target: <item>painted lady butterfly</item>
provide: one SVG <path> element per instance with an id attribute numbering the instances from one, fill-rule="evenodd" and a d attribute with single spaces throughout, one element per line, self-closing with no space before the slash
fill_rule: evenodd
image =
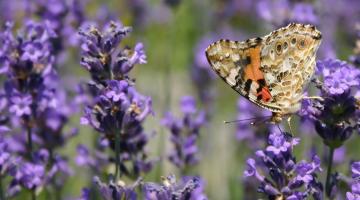
<path id="1" fill-rule="evenodd" d="M 236 91 L 249 100 L 261 107 L 272 111 L 272 118 L 269 120 L 274 123 L 280 123 L 283 117 L 297 112 L 301 106 L 301 101 L 304 97 L 303 91 L 305 86 L 309 81 L 315 70 L 315 59 L 317 50 L 321 42 L 321 33 L 312 25 L 307 25 L 291 23 L 287 26 L 274 31 L 265 36 L 246 40 L 242 42 L 226 40 L 220 40 L 210 45 L 206 50 L 206 55 L 210 64 L 220 77 Z"/>

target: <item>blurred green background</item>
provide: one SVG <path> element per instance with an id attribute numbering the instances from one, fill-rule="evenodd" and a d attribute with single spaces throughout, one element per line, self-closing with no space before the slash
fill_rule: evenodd
<path id="1" fill-rule="evenodd" d="M 140 10 L 140 14 L 144 14 L 143 19 L 133 15 L 136 2 L 131 0 L 111 0 L 107 1 L 93 0 L 86 5 L 88 14 L 95 16 L 99 9 L 107 5 L 110 13 L 116 16 L 124 25 L 133 27 L 133 33 L 123 41 L 122 45 L 134 46 L 135 42 L 144 42 L 148 64 L 136 66 L 129 76 L 136 79 L 136 86 L 140 93 L 152 97 L 155 116 L 147 118 L 145 128 L 148 133 L 156 132 L 147 148 L 150 158 L 162 157 L 151 173 L 143 175 L 145 181 L 159 182 L 161 176 L 165 176 L 171 173 L 179 174 L 179 171 L 166 160 L 168 149 L 172 147 L 169 138 L 169 132 L 160 126 L 160 121 L 166 111 L 179 113 L 179 101 L 182 96 L 187 95 L 197 96 L 197 92 L 190 75 L 196 53 L 195 48 L 202 37 L 214 33 L 221 33 L 231 28 L 233 40 L 243 40 L 249 37 L 265 36 L 272 29 L 257 17 L 254 10 L 250 10 L 243 13 L 237 13 L 235 17 L 225 17 L 218 13 L 226 12 L 224 5 L 228 2 L 219 0 L 184 0 L 174 7 L 166 6 L 162 0 L 144 0 L 146 4 L 145 10 Z M 235 92 L 220 79 L 216 79 L 215 84 L 216 93 L 212 110 L 212 117 L 206 127 L 201 130 L 200 137 L 200 152 L 201 160 L 197 166 L 190 170 L 188 175 L 200 175 L 206 182 L 205 192 L 210 199 L 242 199 L 244 191 L 242 177 L 246 158 L 254 155 L 245 144 L 235 140 L 235 124 L 228 125 L 223 123 L 224 120 L 236 119 L 237 115 L 236 103 L 239 95 Z M 68 196 L 79 196 L 82 188 L 91 184 L 90 171 L 75 166 L 73 159 L 71 161 L 76 173 L 67 181 L 64 193 Z M 71 124 L 80 127 L 80 134 L 65 147 L 63 151 L 68 155 L 73 156 L 78 143 L 86 143 L 91 146 L 97 134 L 91 128 L 79 125 L 79 118 L 80 114 L 72 119 Z M 296 137 L 300 137 L 302 141 L 295 151 L 295 155 L 308 159 L 307 150 L 314 144 L 318 144 L 317 150 L 321 153 L 323 149 L 322 143 L 319 137 L 310 137 L 308 133 L 304 134 L 297 124 L 299 119 L 295 117 L 293 126 Z M 75 74 L 82 80 L 90 80 L 88 72 L 79 65 L 79 50 L 74 49 L 74 56 L 69 59 L 62 72 L 64 74 Z M 347 143 L 346 161 L 360 159 L 357 148 L 358 140 L 350 139 Z M 346 58 L 352 50 L 353 42 L 340 39 L 337 46 L 340 58 Z M 348 165 L 336 166 L 336 169 L 346 174 L 348 173 Z M 43 192 L 41 195 L 42 199 L 48 199 L 48 194 Z M 18 199 L 26 199 L 27 195 L 25 194 Z M 125 180 L 125 182 L 131 184 L 133 180 Z M 198 102 L 199 107 L 203 107 L 199 101 Z M 325 176 L 319 179 L 324 180 Z"/>

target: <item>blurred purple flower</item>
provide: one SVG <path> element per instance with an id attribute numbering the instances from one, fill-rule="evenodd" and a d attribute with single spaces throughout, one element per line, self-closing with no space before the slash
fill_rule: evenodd
<path id="1" fill-rule="evenodd" d="M 142 189 L 145 197 L 143 198 L 146 200 L 170 200 L 174 199 L 185 200 L 185 199 L 192 200 L 207 200 L 207 198 L 203 191 L 204 183 L 200 178 L 196 177 L 185 177 L 179 182 L 176 181 L 175 175 L 170 175 L 166 177 L 162 177 L 162 184 L 153 183 L 149 182 L 144 183 Z"/>
<path id="2" fill-rule="evenodd" d="M 75 157 L 75 161 L 78 166 L 93 166 L 95 165 L 95 161 L 91 156 L 89 150 L 86 146 L 82 145 L 78 145 L 77 148 L 77 156 Z"/>
<path id="3" fill-rule="evenodd" d="M 171 134 L 170 139 L 174 146 L 172 151 L 169 156 L 170 162 L 182 169 L 189 167 L 190 165 L 194 165 L 199 161 L 197 143 L 201 127 L 205 125 L 206 121 L 204 111 L 197 112 L 194 98 L 190 96 L 184 96 L 181 100 L 180 104 L 183 117 L 179 119 L 175 118 L 171 113 L 166 113 L 165 117 L 162 120 L 162 125 L 168 128 Z"/>
<path id="4" fill-rule="evenodd" d="M 353 55 L 351 55 L 349 59 L 355 66 L 359 67 L 360 65 L 360 22 L 359 22 L 354 26 L 356 26 L 355 28 L 357 32 L 355 43 L 355 47 L 353 51 Z"/>
<path id="5" fill-rule="evenodd" d="M 260 18 L 264 19 L 264 20 L 273 24 L 276 26 L 280 26 L 286 24 L 288 21 L 290 17 L 290 3 L 286 0 L 275 1 L 269 0 L 262 0 L 257 2 L 256 11 Z"/>
<path id="6" fill-rule="evenodd" d="M 77 166 L 90 168 L 96 172 L 101 173 L 102 168 L 108 164 L 109 164 L 109 162 L 108 155 L 101 151 L 102 147 L 98 146 L 96 150 L 90 151 L 90 149 L 86 146 L 82 144 L 78 145 L 76 150 L 77 152 L 75 159 L 75 162 Z"/>
<path id="7" fill-rule="evenodd" d="M 291 21 L 294 22 L 314 24 L 317 24 L 318 20 L 318 18 L 315 13 L 315 9 L 313 5 L 309 3 L 296 3 L 293 5 L 292 12 Z"/>
<path id="8" fill-rule="evenodd" d="M 209 65 L 206 57 L 204 51 L 208 45 L 212 42 L 213 42 L 214 37 L 205 36 L 200 40 L 195 48 L 194 52 L 195 54 L 194 61 L 193 65 L 191 69 L 191 77 L 193 81 L 195 84 L 200 99 L 207 107 L 207 109 L 211 108 L 211 104 L 215 95 L 215 92 L 213 87 L 213 83 L 216 77 L 216 75 Z"/>
<path id="9" fill-rule="evenodd" d="M 286 133 L 273 133 L 269 135 L 268 145 L 265 150 L 259 150 L 256 152 L 257 160 L 250 158 L 247 161 L 247 168 L 244 172 L 244 178 L 255 177 L 260 183 L 258 191 L 267 195 L 269 199 L 277 198 L 280 197 L 288 199 L 297 199 L 300 195 L 300 199 L 304 199 L 312 195 L 314 199 L 322 199 L 322 188 L 316 180 L 316 172 L 321 171 L 320 164 L 320 159 L 316 156 L 314 156 L 312 162 L 300 161 L 302 162 L 296 163 L 296 158 L 292 155 L 293 147 L 299 143 L 299 139 L 293 138 Z M 263 173 L 268 174 L 269 178 L 265 177 Z M 302 186 L 304 186 L 305 190 L 301 190 Z"/>
<path id="10" fill-rule="evenodd" d="M 339 164 L 340 164 L 344 163 L 347 154 L 346 153 L 346 149 L 343 145 L 342 147 L 336 149 L 334 153 L 334 163 Z"/>
<path id="11" fill-rule="evenodd" d="M 133 17 L 133 23 L 134 27 L 142 28 L 145 24 L 146 25 L 149 20 L 149 12 L 151 12 L 150 6 L 151 6 L 148 1 L 144 0 L 127 0 L 127 9 L 129 9 L 130 10 Z"/>
<path id="12" fill-rule="evenodd" d="M 237 102 L 237 110 L 238 114 L 237 116 L 237 120 L 245 120 L 236 124 L 236 139 L 241 142 L 242 142 L 250 148 L 253 149 L 257 149 L 263 146 L 264 142 L 266 140 L 266 136 L 263 131 L 271 129 L 274 127 L 262 122 L 262 120 L 266 118 L 271 115 L 267 110 L 260 108 L 252 103 L 246 99 L 242 97 L 240 97 Z M 258 126 L 251 125 L 252 121 Z"/>
<path id="13" fill-rule="evenodd" d="M 4 138 L 6 136 L 2 134 L 0 134 L 0 176 L 4 176 L 4 177 L 8 175 L 15 174 L 17 169 L 17 165 L 19 162 L 20 161 L 19 158 L 12 154 L 12 153 L 8 147 L 9 145 L 8 141 Z"/>
<path id="14" fill-rule="evenodd" d="M 81 196 L 75 200 L 91 200 L 91 194 L 90 189 L 86 188 L 83 188 L 81 191 Z"/>
<path id="15" fill-rule="evenodd" d="M 360 162 L 355 162 L 351 164 L 352 179 L 351 188 L 351 192 L 347 192 L 346 195 L 346 200 L 355 200 L 360 199 Z"/>
<path id="16" fill-rule="evenodd" d="M 45 181 L 45 166 L 41 164 L 35 164 L 30 162 L 26 162 L 20 164 L 15 176 L 15 180 L 26 188 L 31 190 L 36 188 L 41 187 L 45 184 L 44 179 Z"/>
<path id="17" fill-rule="evenodd" d="M 271 24 L 276 28 L 287 25 L 288 23 L 293 22 L 307 24 L 318 24 L 318 18 L 315 13 L 315 9 L 313 4 L 309 3 L 299 2 L 287 0 L 262 0 L 257 2 L 256 10 L 259 17 Z"/>
<path id="18" fill-rule="evenodd" d="M 54 48 L 51 54 L 57 55 L 65 53 L 65 48 L 77 44 L 76 37 L 77 31 L 77 27 L 81 25 L 85 19 L 84 6 L 87 1 L 71 0 L 73 1 L 57 0 L 35 0 L 27 3 L 28 11 L 28 15 L 32 16 L 37 17 L 44 21 L 50 26 L 58 36 L 58 37 L 51 39 L 51 42 Z M 57 57 L 58 60 L 61 56 Z"/>

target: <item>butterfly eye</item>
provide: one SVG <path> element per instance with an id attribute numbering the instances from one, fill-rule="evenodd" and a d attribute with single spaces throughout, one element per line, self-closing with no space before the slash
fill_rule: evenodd
<path id="1" fill-rule="evenodd" d="M 295 37 L 291 39 L 291 44 L 294 45 L 296 44 L 296 38 Z"/>

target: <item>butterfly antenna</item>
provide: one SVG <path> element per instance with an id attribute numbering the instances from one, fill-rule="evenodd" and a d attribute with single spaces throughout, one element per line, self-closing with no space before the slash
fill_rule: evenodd
<path id="1" fill-rule="evenodd" d="M 228 121 L 224 121 L 224 124 L 238 123 L 241 122 L 253 120 L 264 119 L 265 117 L 265 120 L 261 120 L 262 122 L 268 120 L 266 119 L 272 117 L 270 116 L 262 116 L 260 117 L 256 117 L 244 119 L 234 120 Z M 256 123 L 254 122 L 249 123 L 253 125 Z"/>
<path id="2" fill-rule="evenodd" d="M 269 119 L 273 116 L 266 116 L 262 117 L 264 119 L 260 120 L 254 121 L 249 124 L 253 125 L 265 123 L 268 124 L 269 123 Z"/>
<path id="3" fill-rule="evenodd" d="M 277 124 L 278 130 L 279 128 L 280 133 L 284 133 L 283 132 L 281 129 L 281 128 L 279 124 Z"/>

